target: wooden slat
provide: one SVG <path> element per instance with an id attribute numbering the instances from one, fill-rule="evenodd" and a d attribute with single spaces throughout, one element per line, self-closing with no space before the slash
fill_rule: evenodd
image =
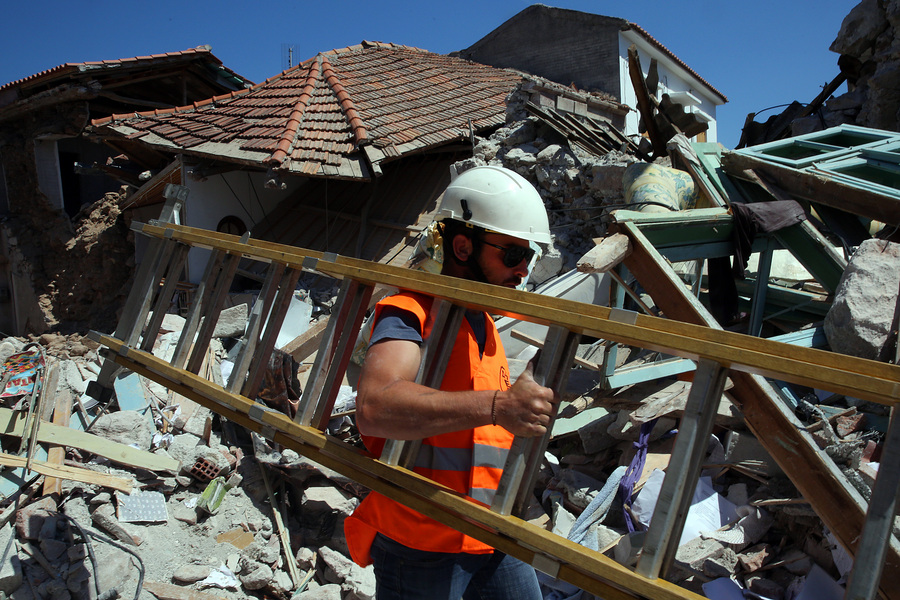
<path id="1" fill-rule="evenodd" d="M 68 428 L 73 406 L 73 401 L 71 393 L 67 390 L 56 393 L 56 407 L 54 411 L 52 423 L 55 425 Z M 65 459 L 66 450 L 64 446 L 55 445 L 51 445 L 48 450 L 48 456 L 47 463 L 55 465 L 62 465 Z M 61 479 L 53 477 L 47 477 L 44 482 L 43 489 L 43 495 L 55 494 L 61 494 L 62 490 L 61 485 Z"/>
<path id="2" fill-rule="evenodd" d="M 29 469 L 33 471 L 49 477 L 64 479 L 103 486 L 128 493 L 132 491 L 132 480 L 97 472 L 87 469 L 62 465 L 53 464 L 43 461 L 31 460 Z M 27 459 L 18 456 L 0 453 L 0 465 L 15 467 L 25 467 Z"/>
<path id="3" fill-rule="evenodd" d="M 729 152 L 722 155 L 722 166 L 729 175 L 743 179 L 753 179 L 744 172 L 752 170 L 770 177 L 780 187 L 795 197 L 842 210 L 849 213 L 896 226 L 900 224 L 900 200 L 862 187 L 853 186 L 837 180 L 826 173 L 795 169 L 736 152 Z"/>
<path id="4" fill-rule="evenodd" d="M 105 439 L 92 434 L 44 422 L 38 433 L 37 442 L 49 443 L 81 449 L 104 457 L 114 462 L 128 466 L 148 469 L 154 471 L 177 471 L 181 464 L 176 460 Z M 0 434 L 20 437 L 24 429 L 24 423 L 19 413 L 5 408 L 0 408 Z"/>

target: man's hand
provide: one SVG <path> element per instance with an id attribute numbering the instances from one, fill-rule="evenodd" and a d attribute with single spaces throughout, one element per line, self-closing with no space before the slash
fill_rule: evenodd
<path id="1" fill-rule="evenodd" d="M 533 367 L 530 361 L 526 368 L 509 389 L 498 393 L 496 397 L 495 411 L 497 424 L 516 435 L 526 437 L 543 436 L 547 431 L 551 417 L 559 400 L 554 394 L 552 390 L 537 383 L 533 377 Z"/>

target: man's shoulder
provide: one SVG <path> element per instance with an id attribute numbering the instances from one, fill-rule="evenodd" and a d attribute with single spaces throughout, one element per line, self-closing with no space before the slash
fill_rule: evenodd
<path id="1" fill-rule="evenodd" d="M 424 316 L 429 310 L 435 298 L 421 293 L 404 291 L 384 298 L 378 304 L 381 306 L 392 306 L 413 312 Z"/>

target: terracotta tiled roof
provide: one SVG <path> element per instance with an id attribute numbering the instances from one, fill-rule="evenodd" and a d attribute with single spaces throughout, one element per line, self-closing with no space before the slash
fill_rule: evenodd
<path id="1" fill-rule="evenodd" d="M 725 102 L 727 102 L 727 97 L 703 78 L 695 71 L 691 68 L 660 42 L 656 39 L 640 26 L 635 23 L 626 22 L 628 27 L 634 30 L 669 57 L 671 59 L 705 85 Z"/>
<path id="2" fill-rule="evenodd" d="M 193 59 L 199 56 L 204 56 L 216 64 L 227 76 L 244 83 L 253 83 L 224 66 L 219 59 L 214 56 L 209 46 L 200 46 L 188 50 L 119 59 L 98 61 L 91 61 L 76 63 L 66 63 L 0 86 L 0 92 L 4 91 L 9 88 L 20 86 L 33 86 L 51 82 L 68 76 L 87 72 L 120 70 L 124 66 L 151 66 L 155 63 L 169 62 L 175 60 Z"/>
<path id="3" fill-rule="evenodd" d="M 366 179 L 373 175 L 370 164 L 468 138 L 468 119 L 476 131 L 505 123 L 505 98 L 522 79 L 520 74 L 410 47 L 365 41 L 361 45 L 325 52 L 253 87 L 175 109 L 118 115 L 92 122 L 97 133 L 137 139 L 156 148 L 277 169 L 306 175 Z"/>

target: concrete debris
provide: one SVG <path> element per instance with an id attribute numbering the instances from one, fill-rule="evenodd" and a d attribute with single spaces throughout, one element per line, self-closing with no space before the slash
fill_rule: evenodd
<path id="1" fill-rule="evenodd" d="M 885 360 L 885 351 L 890 348 L 892 330 L 895 326 L 894 315 L 900 288 L 900 244 L 874 239 L 863 241 L 852 255 L 842 277 L 832 305 L 824 321 L 825 332 L 832 351 L 875 360 Z"/>

